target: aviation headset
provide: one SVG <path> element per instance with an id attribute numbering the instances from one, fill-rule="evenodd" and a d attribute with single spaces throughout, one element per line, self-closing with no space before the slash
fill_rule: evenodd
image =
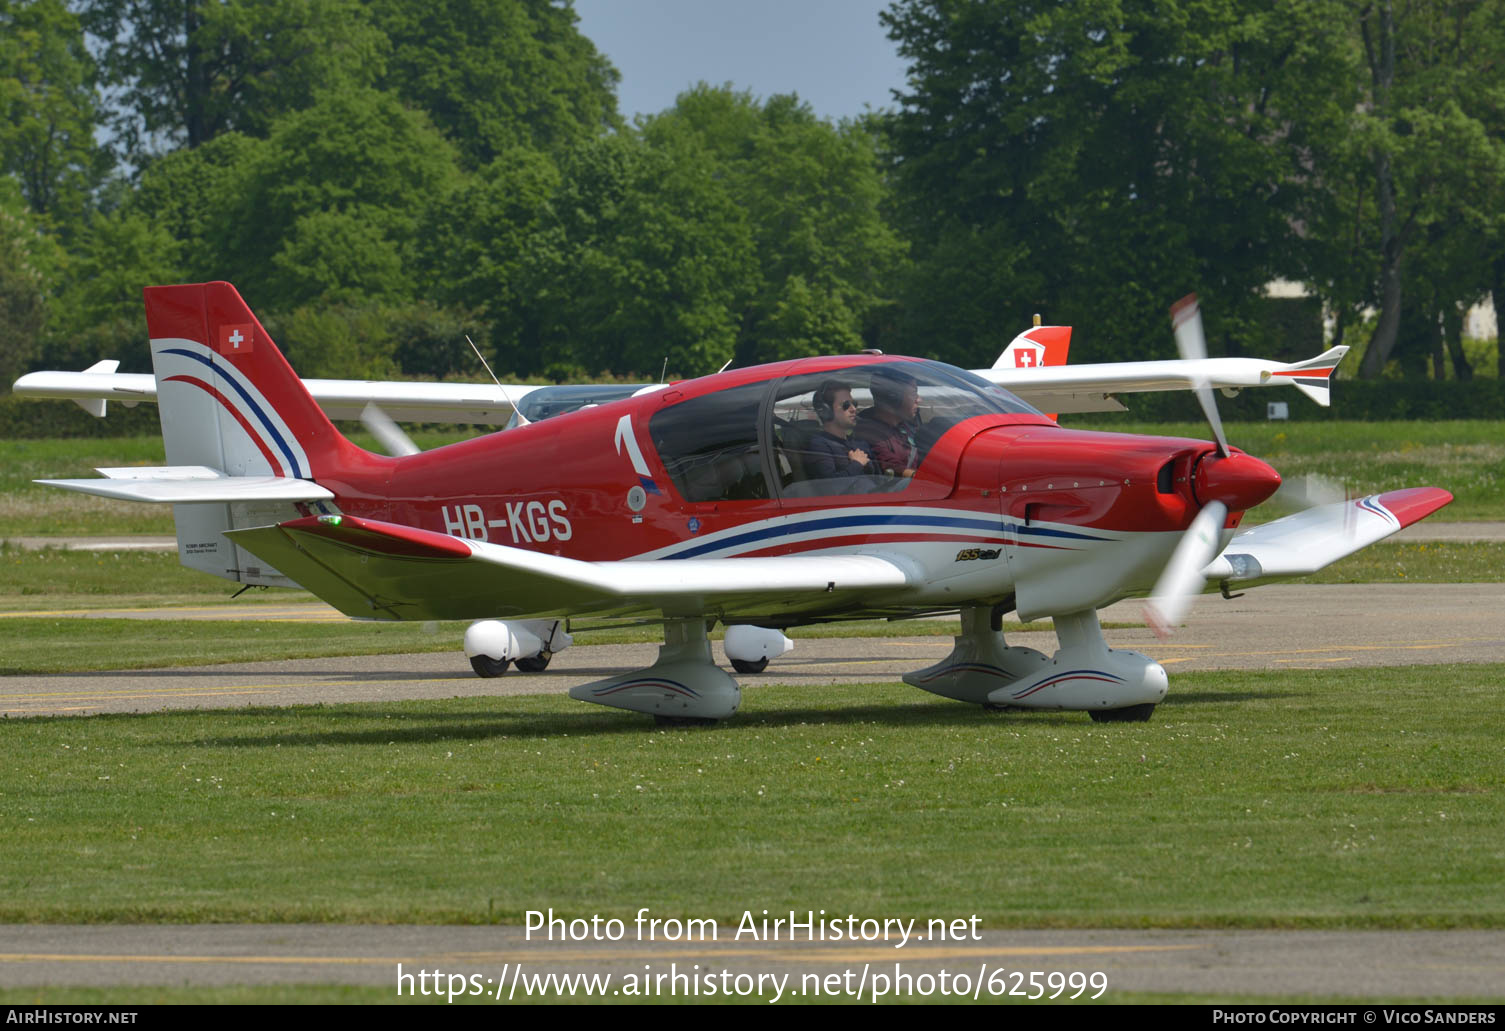
<path id="1" fill-rule="evenodd" d="M 851 390 L 847 385 L 834 380 L 827 380 L 822 383 L 816 391 L 813 398 L 814 411 L 819 422 L 823 424 L 832 421 L 835 416 L 834 400 L 836 393 Z"/>

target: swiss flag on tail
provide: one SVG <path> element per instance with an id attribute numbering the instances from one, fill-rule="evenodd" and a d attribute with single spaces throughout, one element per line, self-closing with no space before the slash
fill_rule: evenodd
<path id="1" fill-rule="evenodd" d="M 222 324 L 219 328 L 217 338 L 217 350 L 224 354 L 247 354 L 253 351 L 256 324 Z"/>

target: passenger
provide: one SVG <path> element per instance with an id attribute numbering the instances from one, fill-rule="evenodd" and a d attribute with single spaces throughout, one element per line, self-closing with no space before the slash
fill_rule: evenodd
<path id="1" fill-rule="evenodd" d="M 807 472 L 813 480 L 859 475 L 868 470 L 869 456 L 863 449 L 851 446 L 849 438 L 857 421 L 857 407 L 852 398 L 850 388 L 834 380 L 826 380 L 814 393 L 814 410 L 823 430 L 810 438 L 805 464 Z"/>
<path id="2" fill-rule="evenodd" d="M 866 445 L 880 471 L 893 476 L 912 477 L 918 462 L 918 450 L 915 433 L 918 423 L 918 385 L 914 378 L 899 370 L 884 365 L 873 372 L 870 385 L 875 405 L 859 414 L 854 437 Z"/>

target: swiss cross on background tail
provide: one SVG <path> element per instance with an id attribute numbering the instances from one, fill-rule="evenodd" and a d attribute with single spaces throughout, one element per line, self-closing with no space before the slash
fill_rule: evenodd
<path id="1" fill-rule="evenodd" d="M 238 354 L 249 353 L 253 350 L 255 324 L 231 324 L 219 326 L 217 351 L 226 354 Z"/>
<path id="2" fill-rule="evenodd" d="M 1043 345 L 1032 341 L 1021 341 L 1014 346 L 1014 363 L 1017 368 L 1044 366 L 1046 349 Z"/>
<path id="3" fill-rule="evenodd" d="M 1043 326 L 1038 324 L 1014 338 L 993 365 L 993 369 L 1022 368 L 1035 368 L 1047 366 L 1062 366 L 1066 364 L 1070 346 L 1071 326 Z"/>

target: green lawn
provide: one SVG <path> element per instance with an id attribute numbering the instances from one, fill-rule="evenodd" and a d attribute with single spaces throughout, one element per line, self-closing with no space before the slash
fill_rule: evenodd
<path id="1" fill-rule="evenodd" d="M 734 922 L 746 908 L 923 917 L 980 915 L 984 927 L 1500 927 L 1505 924 L 1505 768 L 1499 760 L 1501 665 L 1460 665 L 1419 668 L 1185 674 L 1149 724 L 1095 725 L 1083 714 L 989 714 L 896 685 L 751 688 L 746 714 L 708 731 L 656 731 L 646 719 L 545 696 L 0 721 L 0 806 L 6 817 L 6 862 L 0 865 L 0 922 L 201 921 L 509 922 L 544 904 L 567 916 L 690 916 Z"/>

